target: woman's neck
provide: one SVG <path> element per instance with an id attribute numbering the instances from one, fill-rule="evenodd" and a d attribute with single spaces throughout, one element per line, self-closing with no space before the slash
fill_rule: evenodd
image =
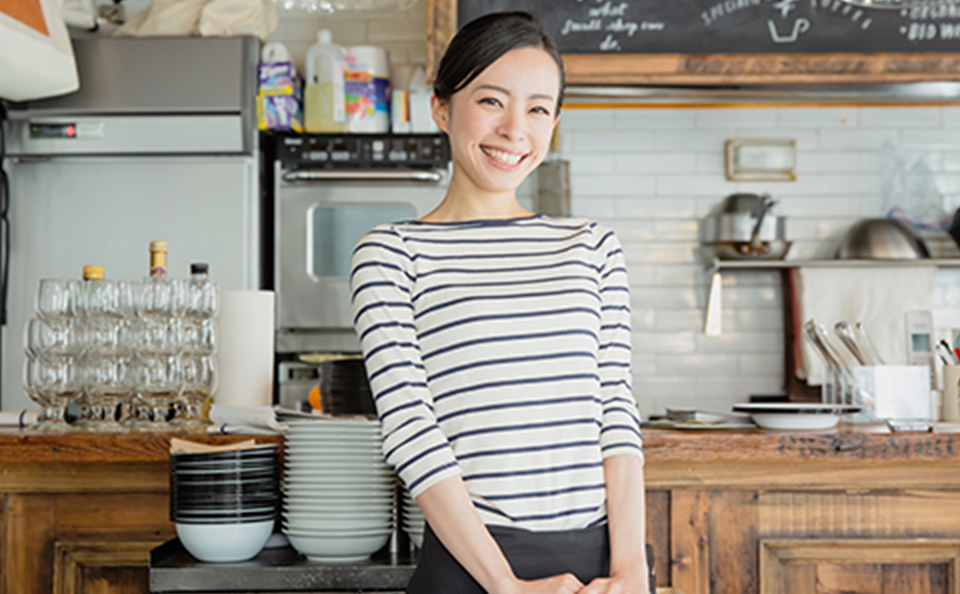
<path id="1" fill-rule="evenodd" d="M 521 206 L 517 201 L 515 189 L 501 192 L 490 192 L 477 187 L 465 174 L 458 174 L 456 166 L 446 195 L 438 207 L 419 220 L 426 222 L 457 222 L 474 220 L 507 219 L 529 216 L 534 214 Z"/>

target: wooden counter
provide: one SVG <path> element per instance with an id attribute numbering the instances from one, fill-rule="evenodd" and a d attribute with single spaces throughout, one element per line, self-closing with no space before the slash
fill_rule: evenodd
<path id="1" fill-rule="evenodd" d="M 890 593 L 960 592 L 960 435 L 908 434 L 881 435 L 851 432 L 785 433 L 759 431 L 672 431 L 645 429 L 648 539 L 656 550 L 658 584 L 686 594 L 851 592 Z M 3 494 L 0 585 L 3 593 L 147 592 L 147 552 L 175 535 L 168 518 L 168 436 L 144 434 L 97 435 L 84 433 L 53 435 L 0 430 L 0 490 Z M 206 443 L 239 441 L 246 436 L 201 436 Z M 256 437 L 260 441 L 279 441 L 279 437 Z"/>

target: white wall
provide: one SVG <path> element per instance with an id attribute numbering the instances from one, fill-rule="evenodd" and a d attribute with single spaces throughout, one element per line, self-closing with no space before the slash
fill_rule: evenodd
<path id="1" fill-rule="evenodd" d="M 565 109 L 561 122 L 563 157 L 571 161 L 574 215 L 595 218 L 614 228 L 624 244 L 631 275 L 634 312 L 634 388 L 644 415 L 662 412 L 666 406 L 690 406 L 723 412 L 752 394 L 781 392 L 783 379 L 783 330 L 779 273 L 744 272 L 725 275 L 723 337 L 709 339 L 701 334 L 707 287 L 703 264 L 698 257 L 698 221 L 721 199 L 734 191 L 769 192 L 780 201 L 779 214 L 789 216 L 788 235 L 794 242 L 790 258 L 828 257 L 845 229 L 860 217 L 881 216 L 881 146 L 886 140 L 912 160 L 923 158 L 934 174 L 948 210 L 960 206 L 960 107 L 815 107 L 803 108 Z M 408 11 L 375 15 L 350 13 L 329 16 L 280 11 L 280 25 L 272 39 L 286 42 L 298 66 L 321 27 L 331 28 L 335 41 L 344 45 L 368 43 L 389 48 L 394 65 L 425 64 L 425 3 L 421 2 Z M 729 183 L 723 176 L 723 140 L 743 136 L 795 139 L 798 151 L 798 179 L 783 183 Z M 960 271 L 940 271 L 933 299 L 935 322 L 938 327 L 960 327 Z M 533 184 L 525 184 L 521 194 L 529 198 Z"/>
<path id="2" fill-rule="evenodd" d="M 955 208 L 960 186 L 960 107 L 843 107 L 839 108 L 567 109 L 561 119 L 563 154 L 570 162 L 574 214 L 599 219 L 616 230 L 624 245 L 633 290 L 634 388 L 644 414 L 662 412 L 666 406 L 690 406 L 723 412 L 752 394 L 779 393 L 782 387 L 784 342 L 779 272 L 739 272 L 725 275 L 723 337 L 709 338 L 701 334 L 708 281 L 698 252 L 698 222 L 724 196 L 738 191 L 769 192 L 779 201 L 778 214 L 788 216 L 788 236 L 794 243 L 789 258 L 830 257 L 843 231 L 859 218 L 881 215 L 881 145 L 887 140 L 909 159 L 924 159 L 933 172 L 945 206 Z M 736 137 L 770 137 L 796 140 L 798 157 L 796 182 L 736 183 L 724 180 L 723 140 Z M 937 327 L 960 327 L 960 271 L 940 271 L 933 301 Z"/>
<path id="3" fill-rule="evenodd" d="M 403 67 L 400 76 L 408 77 L 412 67 L 426 65 L 426 12 L 424 0 L 420 0 L 407 10 L 374 12 L 343 12 L 331 14 L 313 14 L 300 11 L 289 11 L 278 7 L 279 21 L 277 29 L 269 40 L 283 42 L 290 51 L 292 59 L 303 74 L 304 57 L 308 48 L 316 42 L 318 30 L 325 28 L 331 31 L 334 43 L 345 46 L 370 44 L 383 47 L 389 51 L 392 67 Z"/>

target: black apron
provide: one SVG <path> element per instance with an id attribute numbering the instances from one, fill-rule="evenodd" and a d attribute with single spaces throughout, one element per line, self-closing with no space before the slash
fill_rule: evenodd
<path id="1" fill-rule="evenodd" d="M 609 541 L 607 524 L 590 528 L 564 531 L 537 532 L 500 526 L 488 526 L 489 531 L 500 547 L 517 577 L 524 580 L 533 580 L 568 573 L 574 574 L 584 585 L 596 578 L 609 576 Z M 447 550 L 427 524 L 417 568 L 407 588 L 407 594 L 485 594 L 484 590 Z"/>

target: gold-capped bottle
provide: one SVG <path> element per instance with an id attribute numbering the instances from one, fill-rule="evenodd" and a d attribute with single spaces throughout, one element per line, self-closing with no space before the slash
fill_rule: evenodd
<path id="1" fill-rule="evenodd" d="M 166 241 L 162 240 L 150 241 L 150 277 L 161 280 L 166 278 L 167 272 L 167 259 L 168 245 Z"/>
<path id="2" fill-rule="evenodd" d="M 105 278 L 105 270 L 103 266 L 95 265 L 88 265 L 83 267 L 82 272 L 82 276 L 83 280 L 101 280 Z"/>

